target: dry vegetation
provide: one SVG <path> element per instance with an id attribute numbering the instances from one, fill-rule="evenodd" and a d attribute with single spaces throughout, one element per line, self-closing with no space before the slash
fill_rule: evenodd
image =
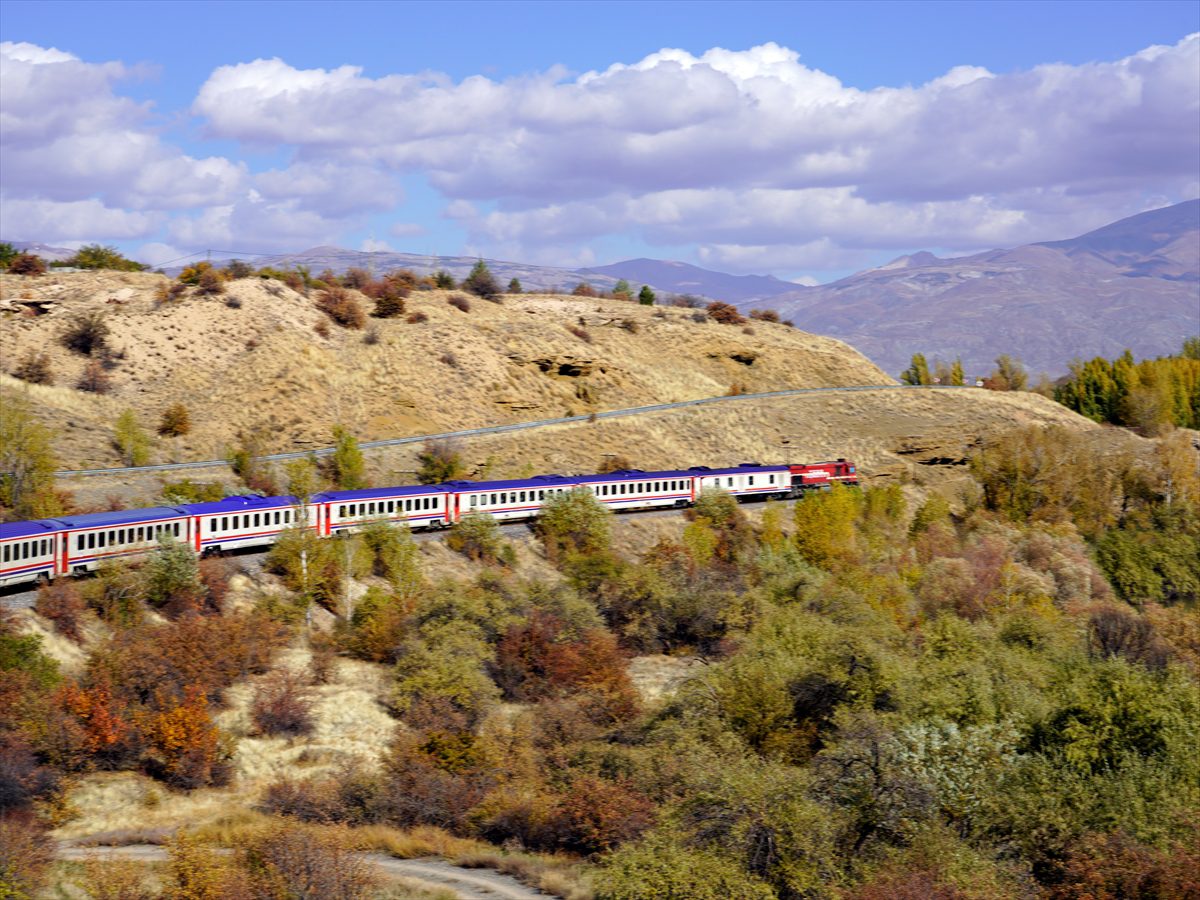
<path id="1" fill-rule="evenodd" d="M 250 278 L 227 282 L 222 296 L 199 296 L 193 288 L 166 300 L 167 278 L 149 273 L 88 272 L 47 275 L 36 280 L 0 275 L 0 356 L 6 376 L 32 353 L 46 353 L 55 384 L 27 386 L 40 415 L 60 431 L 59 453 L 65 466 L 116 465 L 107 440 L 115 409 L 134 404 L 151 421 L 179 402 L 191 411 L 191 432 L 157 451 L 162 458 L 217 458 L 243 432 L 260 431 L 274 451 L 326 445 L 334 423 L 348 424 L 363 440 L 725 394 L 736 381 L 751 391 L 846 384 L 891 383 L 892 379 L 840 342 L 766 324 L 751 336 L 716 324 L 693 322 L 690 310 L 645 307 L 613 300 L 537 295 L 510 296 L 503 305 L 474 303 L 468 316 L 450 304 L 463 295 L 445 291 L 415 291 L 406 299 L 407 317 L 374 319 L 378 342 L 368 344 L 354 328 L 328 328 L 325 293 L 307 297 L 278 282 Z M 90 360 L 62 345 L 62 337 L 76 322 L 96 313 L 103 317 L 109 348 L 125 355 L 108 371 L 112 392 L 101 397 L 74 389 Z M 371 300 L 351 289 L 338 289 L 339 308 L 370 308 Z M 27 383 L 4 377 L 6 389 L 23 389 Z M 461 361 L 455 368 L 437 362 L 447 356 Z"/>

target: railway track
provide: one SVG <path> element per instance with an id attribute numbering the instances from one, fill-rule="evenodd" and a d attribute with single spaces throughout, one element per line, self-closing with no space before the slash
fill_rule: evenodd
<path id="1" fill-rule="evenodd" d="M 578 416 L 562 417 L 455 431 L 362 442 L 358 447 L 365 450 L 442 440 L 457 439 L 534 429 L 605 419 L 612 419 L 705 405 L 828 393 L 891 390 L 971 390 L 975 388 L 944 385 L 913 386 L 907 385 L 863 385 L 856 386 L 798 389 L 713 397 L 598 412 Z M 82 477 L 186 470 L 228 466 L 224 459 L 130 467 L 100 468 L 57 471 L 57 477 Z M 257 457 L 258 461 L 273 462 L 331 455 L 335 448 L 327 447 L 313 450 L 285 452 Z"/>

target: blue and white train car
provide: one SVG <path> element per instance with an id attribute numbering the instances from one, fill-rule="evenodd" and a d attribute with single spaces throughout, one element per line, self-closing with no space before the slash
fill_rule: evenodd
<path id="1" fill-rule="evenodd" d="M 317 518 L 319 533 L 326 536 L 334 534 L 357 531 L 369 523 L 382 522 L 393 524 L 405 524 L 414 529 L 441 529 L 456 521 L 453 505 L 454 494 L 452 488 L 445 485 L 420 485 L 369 489 L 330 491 L 313 495 L 310 502 L 318 507 Z"/>
<path id="2" fill-rule="evenodd" d="M 40 578 L 50 579 L 56 576 L 56 564 L 62 539 L 61 528 L 52 521 L 36 521 L 14 522 L 0 524 L 0 586 L 36 580 Z"/>
<path id="3" fill-rule="evenodd" d="M 221 500 L 200 503 L 182 504 L 179 508 L 191 518 L 193 545 L 198 554 L 209 555 L 235 549 L 270 545 L 276 542 L 283 530 L 300 524 L 302 515 L 307 515 L 307 527 L 315 527 L 317 510 L 310 504 L 307 513 L 302 514 L 298 499 L 291 496 L 229 496 Z"/>
<path id="4" fill-rule="evenodd" d="M 177 507 L 152 507 L 63 517 L 48 521 L 60 526 L 63 548 L 56 574 L 78 574 L 95 570 L 103 562 L 141 555 L 153 550 L 160 536 L 165 533 L 175 540 L 186 543 L 192 540 L 191 521 L 186 511 Z"/>
<path id="5" fill-rule="evenodd" d="M 539 514 L 549 498 L 556 494 L 568 492 L 580 484 L 583 476 L 542 475 L 527 479 L 481 482 L 458 481 L 447 484 L 455 493 L 454 506 L 457 512 L 455 521 L 463 515 L 473 512 L 486 513 L 498 521 L 510 521 L 534 518 Z"/>

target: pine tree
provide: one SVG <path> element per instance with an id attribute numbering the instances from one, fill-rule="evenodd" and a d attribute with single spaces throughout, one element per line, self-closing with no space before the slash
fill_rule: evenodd
<path id="1" fill-rule="evenodd" d="M 507 293 L 512 294 L 521 294 L 523 290 L 521 283 L 518 278 L 514 277 L 510 280 L 508 287 Z"/>
<path id="2" fill-rule="evenodd" d="M 494 277 L 484 261 L 480 258 L 474 266 L 468 276 L 461 285 L 464 290 L 489 300 L 494 298 L 500 294 L 500 289 Z"/>
<path id="3" fill-rule="evenodd" d="M 650 306 L 654 305 L 656 301 L 656 295 L 647 285 L 643 285 L 639 293 L 638 298 L 638 304 Z"/>

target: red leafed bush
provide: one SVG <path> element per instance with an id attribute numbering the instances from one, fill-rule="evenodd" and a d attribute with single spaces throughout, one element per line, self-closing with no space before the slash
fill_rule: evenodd
<path id="1" fill-rule="evenodd" d="M 620 844 L 637 838 L 654 823 L 654 804 L 648 797 L 623 782 L 608 781 L 592 776 L 583 776 L 572 781 L 570 788 L 560 802 L 559 840 L 565 849 L 586 854 L 605 852 Z"/>
<path id="2" fill-rule="evenodd" d="M 366 320 L 366 315 L 359 301 L 346 289 L 337 287 L 332 287 L 321 292 L 317 300 L 317 307 L 336 323 L 345 328 L 360 329 L 364 327 Z"/>
<path id="3" fill-rule="evenodd" d="M 251 717 L 259 732 L 266 735 L 301 736 L 311 734 L 314 729 L 311 699 L 301 680 L 295 673 L 284 671 L 269 676 L 258 688 L 251 709 Z"/>
<path id="4" fill-rule="evenodd" d="M 746 320 L 737 310 L 734 306 L 719 301 L 715 301 L 706 307 L 708 316 L 715 321 L 721 324 L 736 325 L 740 325 L 745 324 Z"/>
<path id="5" fill-rule="evenodd" d="M 231 771 L 228 762 L 229 754 L 223 744 L 220 732 L 212 719 L 203 690 L 198 686 L 190 686 L 179 703 L 164 706 L 161 712 L 150 717 L 146 729 L 149 747 L 148 766 L 151 772 L 173 786 L 188 790 L 207 785 L 221 785 L 227 782 Z"/>
<path id="6" fill-rule="evenodd" d="M 38 614 L 52 621 L 57 632 L 77 643 L 82 640 L 81 619 L 86 607 L 81 591 L 75 583 L 62 577 L 49 584 L 43 584 L 39 589 L 34 609 Z"/>

